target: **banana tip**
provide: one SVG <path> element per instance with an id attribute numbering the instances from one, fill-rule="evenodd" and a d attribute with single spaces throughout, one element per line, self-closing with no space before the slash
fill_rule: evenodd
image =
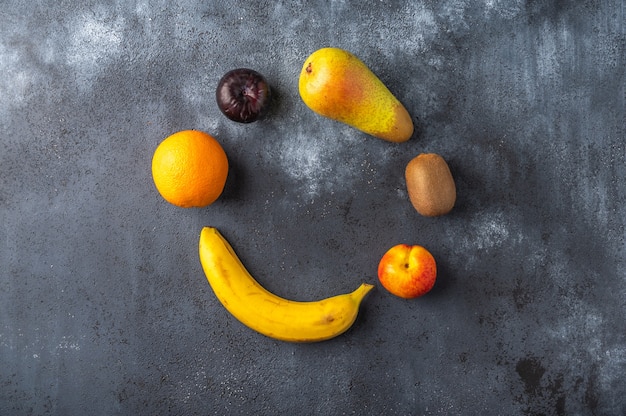
<path id="1" fill-rule="evenodd" d="M 359 300 L 363 299 L 374 287 L 374 285 L 367 283 L 362 283 L 353 293 L 354 297 Z"/>

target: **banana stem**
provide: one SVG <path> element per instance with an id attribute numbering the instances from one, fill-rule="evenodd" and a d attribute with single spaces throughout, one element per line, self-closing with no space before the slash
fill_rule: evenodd
<path id="1" fill-rule="evenodd" d="M 374 285 L 366 283 L 362 283 L 353 293 L 352 291 L 352 296 L 355 301 L 360 302 L 374 287 Z"/>

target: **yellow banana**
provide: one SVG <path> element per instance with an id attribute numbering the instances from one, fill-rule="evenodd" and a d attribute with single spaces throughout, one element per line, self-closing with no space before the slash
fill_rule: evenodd
<path id="1" fill-rule="evenodd" d="M 250 328 L 269 337 L 289 342 L 315 342 L 329 339 L 339 335 L 349 329 L 356 319 L 360 303 L 367 293 L 372 289 L 373 285 L 364 283 L 352 293 L 344 294 L 313 302 L 301 302 L 284 299 L 273 294 L 262 287 L 249 273 L 243 265 L 231 246 L 216 228 L 204 227 L 201 232 L 199 244 L 199 256 L 205 274 L 216 296 L 226 309 L 240 321 Z"/>

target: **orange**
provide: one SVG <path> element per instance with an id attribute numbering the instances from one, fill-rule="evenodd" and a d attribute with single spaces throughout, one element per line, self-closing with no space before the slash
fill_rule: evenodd
<path id="1" fill-rule="evenodd" d="M 171 204 L 181 207 L 204 207 L 216 201 L 223 191 L 228 173 L 228 161 L 225 151 L 215 138 L 204 132 L 193 130 L 184 130 L 171 135 L 161 142 L 155 150 L 152 161 L 152 176 L 157 189 L 163 198 Z"/>

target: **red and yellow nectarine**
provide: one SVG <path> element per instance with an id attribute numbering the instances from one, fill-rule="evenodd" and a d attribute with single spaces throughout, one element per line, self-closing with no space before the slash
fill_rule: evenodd
<path id="1" fill-rule="evenodd" d="M 379 263 L 378 270 L 378 276 L 383 287 L 393 294 L 400 297 L 408 299 L 415 298 L 423 295 L 430 291 L 434 285 L 436 279 L 437 269 L 435 260 L 431 253 L 422 246 L 416 245 L 399 244 L 391 248 L 384 254 Z"/>

